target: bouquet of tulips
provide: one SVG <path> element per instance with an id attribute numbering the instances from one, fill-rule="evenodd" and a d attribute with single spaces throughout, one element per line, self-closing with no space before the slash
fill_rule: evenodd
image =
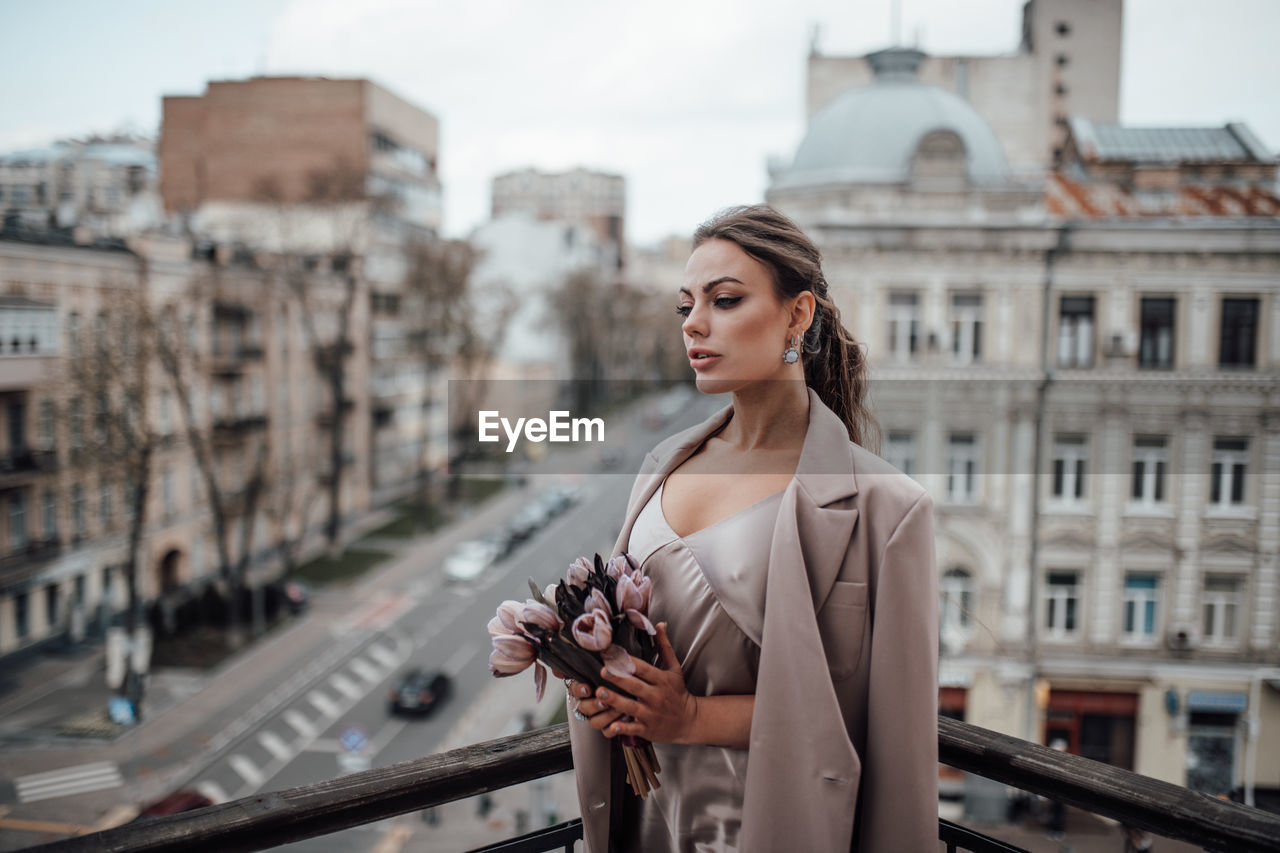
<path id="1" fill-rule="evenodd" d="M 601 668 L 616 675 L 632 675 L 635 671 L 633 656 L 657 664 L 656 630 L 647 615 L 652 581 L 640 575 L 630 555 L 615 556 L 605 563 L 597 553 L 593 563 L 580 556 L 568 569 L 564 580 L 540 590 L 533 580 L 528 581 L 534 597 L 524 602 L 505 600 L 488 626 L 494 645 L 488 662 L 494 677 L 507 677 L 534 666 L 536 698 L 541 702 L 547 676 L 543 665 L 597 688 L 603 686 L 631 699 L 635 697 L 600 675 Z M 659 787 L 657 776 L 660 768 L 651 743 L 639 737 L 620 734 L 629 783 L 636 795 L 644 799 L 649 791 Z"/>

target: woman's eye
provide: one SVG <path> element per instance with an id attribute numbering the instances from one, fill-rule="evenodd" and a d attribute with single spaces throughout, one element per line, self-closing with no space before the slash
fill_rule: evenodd
<path id="1" fill-rule="evenodd" d="M 714 302 L 715 305 L 720 308 L 728 308 L 738 303 L 742 297 L 719 297 Z"/>
<path id="2" fill-rule="evenodd" d="M 679 305 L 675 307 L 675 312 L 679 315 L 683 317 L 687 317 L 691 312 L 692 306 L 688 305 Z"/>

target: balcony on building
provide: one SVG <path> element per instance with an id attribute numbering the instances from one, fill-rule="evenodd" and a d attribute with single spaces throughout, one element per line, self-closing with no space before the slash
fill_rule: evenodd
<path id="1" fill-rule="evenodd" d="M 57 352 L 58 331 L 55 305 L 18 296 L 0 296 L 0 393 L 33 389 L 52 380 Z"/>
<path id="2" fill-rule="evenodd" d="M 249 413 L 215 418 L 213 425 L 213 435 L 214 443 L 220 446 L 226 446 L 240 443 L 254 433 L 265 429 L 268 423 L 268 416 L 264 413 Z"/>
<path id="3" fill-rule="evenodd" d="M 221 301 L 214 304 L 211 364 L 213 372 L 219 375 L 230 376 L 242 374 L 250 363 L 263 360 L 263 353 L 254 313 L 248 306 L 237 302 Z"/>

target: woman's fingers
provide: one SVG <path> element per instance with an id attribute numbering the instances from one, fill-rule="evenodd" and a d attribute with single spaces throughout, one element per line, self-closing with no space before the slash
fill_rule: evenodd
<path id="1" fill-rule="evenodd" d="M 589 717 L 588 721 L 591 726 L 599 731 L 603 732 L 612 724 L 621 718 L 622 714 L 617 711 L 606 710 Z"/>
<path id="2" fill-rule="evenodd" d="M 656 627 L 658 634 L 658 643 L 664 670 L 669 671 L 681 671 L 681 666 L 668 637 L 666 629 L 667 623 L 662 621 Z"/>

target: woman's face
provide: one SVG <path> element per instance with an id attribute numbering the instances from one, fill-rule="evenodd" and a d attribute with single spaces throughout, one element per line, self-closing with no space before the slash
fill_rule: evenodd
<path id="1" fill-rule="evenodd" d="M 804 293 L 784 304 L 777 299 L 769 269 L 730 240 L 714 239 L 702 243 L 692 254 L 686 266 L 684 286 L 680 288 L 677 311 L 685 317 L 682 326 L 684 344 L 700 391 L 710 394 L 733 392 L 750 383 L 763 380 L 804 379 L 800 363 L 786 364 L 782 357 L 793 335 L 804 333 L 810 315 L 805 309 Z"/>

